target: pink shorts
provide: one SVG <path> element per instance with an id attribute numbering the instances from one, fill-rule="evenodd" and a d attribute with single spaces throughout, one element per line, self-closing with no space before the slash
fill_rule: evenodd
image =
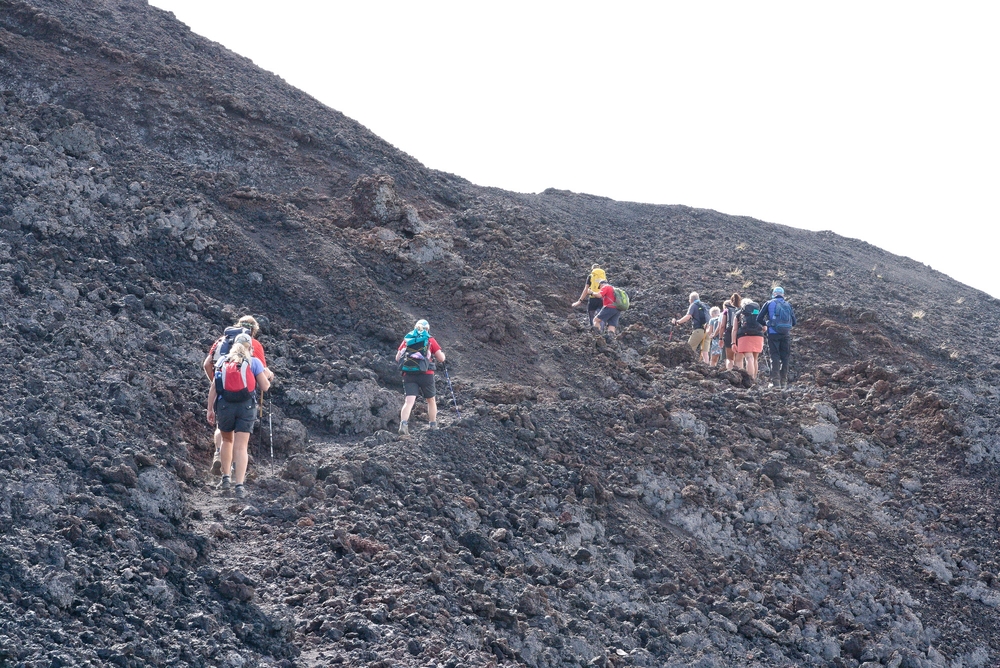
<path id="1" fill-rule="evenodd" d="M 736 348 L 737 353 L 761 353 L 763 349 L 764 336 L 743 336 L 738 338 Z"/>

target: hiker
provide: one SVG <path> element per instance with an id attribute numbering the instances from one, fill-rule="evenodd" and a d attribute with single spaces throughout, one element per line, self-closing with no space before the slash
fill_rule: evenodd
<path id="1" fill-rule="evenodd" d="M 426 399 L 429 425 L 429 429 L 437 429 L 437 410 L 435 392 L 434 361 L 444 364 L 446 357 L 439 344 L 429 333 L 429 325 L 427 320 L 421 319 L 416 322 L 413 330 L 405 336 L 397 351 L 396 360 L 400 365 L 402 376 L 405 399 L 400 414 L 399 435 L 409 435 L 409 417 L 418 394 Z"/>
<path id="2" fill-rule="evenodd" d="M 262 362 L 269 381 L 273 380 L 274 375 L 267 367 L 267 363 L 263 347 L 257 338 L 260 331 L 260 325 L 252 315 L 244 315 L 239 318 L 234 326 L 226 329 L 221 337 L 216 340 L 211 347 L 203 363 L 203 370 L 210 381 L 214 381 L 215 368 L 222 357 L 232 344 L 235 337 L 240 333 L 246 333 L 250 335 L 253 356 Z M 213 437 L 215 448 L 211 470 L 211 475 L 218 475 L 222 472 L 221 453 L 222 439 L 221 432 L 217 427 Z"/>
<path id="3" fill-rule="evenodd" d="M 712 306 L 710 310 L 710 318 L 707 327 L 707 337 L 710 341 L 710 349 L 703 359 L 707 363 L 713 368 L 717 366 L 722 353 L 722 348 L 720 342 L 722 332 L 721 323 L 721 311 L 719 307 Z"/>
<path id="4" fill-rule="evenodd" d="M 606 274 L 604 270 L 600 268 L 598 264 L 593 264 L 589 273 L 585 281 L 585 285 L 579 299 L 571 305 L 575 307 L 579 306 L 585 298 L 589 298 L 587 303 L 588 323 L 592 323 L 597 314 L 603 306 L 603 300 L 600 294 L 600 281 L 606 279 Z"/>
<path id="5" fill-rule="evenodd" d="M 706 337 L 706 325 L 710 317 L 709 308 L 701 302 L 697 291 L 689 294 L 689 308 L 687 314 L 680 319 L 672 318 L 672 324 L 683 324 L 691 319 L 694 328 L 688 342 L 693 351 L 701 357 L 709 351 L 710 342 Z"/>
<path id="6" fill-rule="evenodd" d="M 722 341 L 723 349 L 726 357 L 725 368 L 730 371 L 734 366 L 735 350 L 733 346 L 732 333 L 731 325 L 735 320 L 742 298 L 738 293 L 733 293 L 730 298 L 723 303 L 723 309 L 720 323 L 720 327 L 723 333 Z"/>
<path id="7" fill-rule="evenodd" d="M 734 346 L 735 347 L 734 366 L 738 369 L 743 368 L 745 362 L 747 373 L 756 381 L 758 369 L 758 356 L 763 349 L 764 341 L 764 331 L 757 318 L 760 312 L 760 306 L 750 299 L 742 299 L 735 319 L 732 326 Z"/>
<path id="8" fill-rule="evenodd" d="M 602 323 L 606 330 L 605 339 L 609 344 L 616 339 L 616 331 L 622 311 L 627 307 L 627 297 L 623 309 L 618 309 L 618 301 L 619 297 L 614 287 L 606 280 L 600 280 L 599 285 L 600 289 L 599 293 L 602 298 L 602 307 L 592 321 L 594 328 L 600 333 Z"/>
<path id="9" fill-rule="evenodd" d="M 242 498 L 246 495 L 244 485 L 248 461 L 248 443 L 255 421 L 257 404 L 255 391 L 258 386 L 264 393 L 270 388 L 270 380 L 261 360 L 252 355 L 252 340 L 249 334 L 241 333 L 235 337 L 228 353 L 222 358 L 215 371 L 208 395 L 207 422 L 216 425 L 221 434 L 221 469 L 224 473 L 218 486 L 221 491 L 227 491 L 233 484 L 235 496 Z M 233 462 L 236 466 L 231 478 L 230 472 Z"/>
<path id="10" fill-rule="evenodd" d="M 767 340 L 771 358 L 771 367 L 772 383 L 780 388 L 786 388 L 788 384 L 788 371 L 790 352 L 791 329 L 796 325 L 796 319 L 792 307 L 784 298 L 784 291 L 782 287 L 778 286 L 772 289 L 772 298 L 763 304 L 757 319 L 760 324 L 767 327 Z"/>

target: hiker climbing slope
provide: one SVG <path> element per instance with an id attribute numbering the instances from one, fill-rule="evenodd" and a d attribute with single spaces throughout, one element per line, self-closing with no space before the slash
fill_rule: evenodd
<path id="1" fill-rule="evenodd" d="M 224 355 L 228 353 L 236 337 L 241 333 L 248 334 L 251 338 L 251 348 L 253 357 L 260 360 L 264 367 L 269 381 L 273 379 L 274 375 L 268 368 L 263 346 L 257 338 L 260 331 L 260 326 L 256 319 L 250 315 L 244 315 L 238 319 L 235 325 L 226 329 L 221 337 L 213 343 L 203 363 L 203 368 L 207 377 L 210 381 L 214 381 L 215 368 Z M 211 471 L 212 475 L 220 475 L 222 468 L 220 453 L 221 453 L 222 439 L 220 430 L 216 428 L 213 438 L 215 449 Z"/>
<path id="2" fill-rule="evenodd" d="M 401 370 L 405 397 L 400 416 L 399 434 L 409 435 L 409 418 L 418 394 L 426 399 L 429 425 L 430 429 L 437 429 L 437 413 L 434 370 L 436 361 L 444 364 L 446 357 L 439 344 L 429 333 L 429 323 L 422 319 L 415 323 L 414 329 L 405 336 L 397 351 L 396 358 Z"/>
<path id="3" fill-rule="evenodd" d="M 579 306 L 585 298 L 589 297 L 587 305 L 588 319 L 588 323 L 593 323 L 594 319 L 603 306 L 603 300 L 600 294 L 600 282 L 606 279 L 606 272 L 598 265 L 593 263 L 591 270 L 586 279 L 584 287 L 578 300 L 571 305 L 574 307 Z"/>
<path id="4" fill-rule="evenodd" d="M 779 286 L 773 289 L 772 298 L 763 304 L 757 319 L 761 326 L 767 326 L 767 339 L 772 361 L 771 376 L 774 384 L 782 388 L 787 387 L 788 381 L 788 370 L 790 355 L 791 329 L 796 325 L 796 319 L 792 307 L 784 298 L 784 289 Z"/>
<path id="5" fill-rule="evenodd" d="M 621 314 L 629 308 L 629 297 L 622 289 L 613 287 L 606 279 L 599 282 L 603 306 L 591 322 L 596 330 L 600 332 L 602 322 L 606 327 L 606 341 L 610 343 L 615 340 L 617 328 Z"/>
<path id="6" fill-rule="evenodd" d="M 686 315 L 679 319 L 672 319 L 672 324 L 682 324 L 691 320 L 694 328 L 687 343 L 699 357 L 710 350 L 710 341 L 706 336 L 706 327 L 710 317 L 709 307 L 702 302 L 697 291 L 689 294 L 689 308 Z"/>
<path id="7" fill-rule="evenodd" d="M 237 335 L 229 351 L 216 366 L 208 397 L 207 421 L 217 426 L 222 438 L 221 457 L 221 469 L 223 473 L 219 486 L 220 490 L 227 491 L 232 483 L 237 497 L 245 496 L 244 484 L 248 462 L 248 444 L 255 420 L 257 403 L 256 396 L 257 386 L 265 393 L 271 385 L 262 361 L 252 356 L 251 337 L 245 333 Z M 235 462 L 235 470 L 230 481 L 230 465 Z"/>

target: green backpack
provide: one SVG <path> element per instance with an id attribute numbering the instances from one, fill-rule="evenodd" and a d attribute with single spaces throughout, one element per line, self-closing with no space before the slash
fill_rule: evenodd
<path id="1" fill-rule="evenodd" d="M 614 306 L 620 313 L 628 310 L 630 303 L 629 297 L 623 289 L 618 288 L 614 288 L 615 300 Z"/>

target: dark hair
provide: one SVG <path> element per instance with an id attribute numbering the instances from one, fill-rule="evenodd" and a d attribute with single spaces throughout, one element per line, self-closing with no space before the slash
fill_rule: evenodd
<path id="1" fill-rule="evenodd" d="M 741 305 L 742 297 L 737 293 L 733 293 L 730 298 L 730 301 L 733 307 L 738 307 Z"/>

